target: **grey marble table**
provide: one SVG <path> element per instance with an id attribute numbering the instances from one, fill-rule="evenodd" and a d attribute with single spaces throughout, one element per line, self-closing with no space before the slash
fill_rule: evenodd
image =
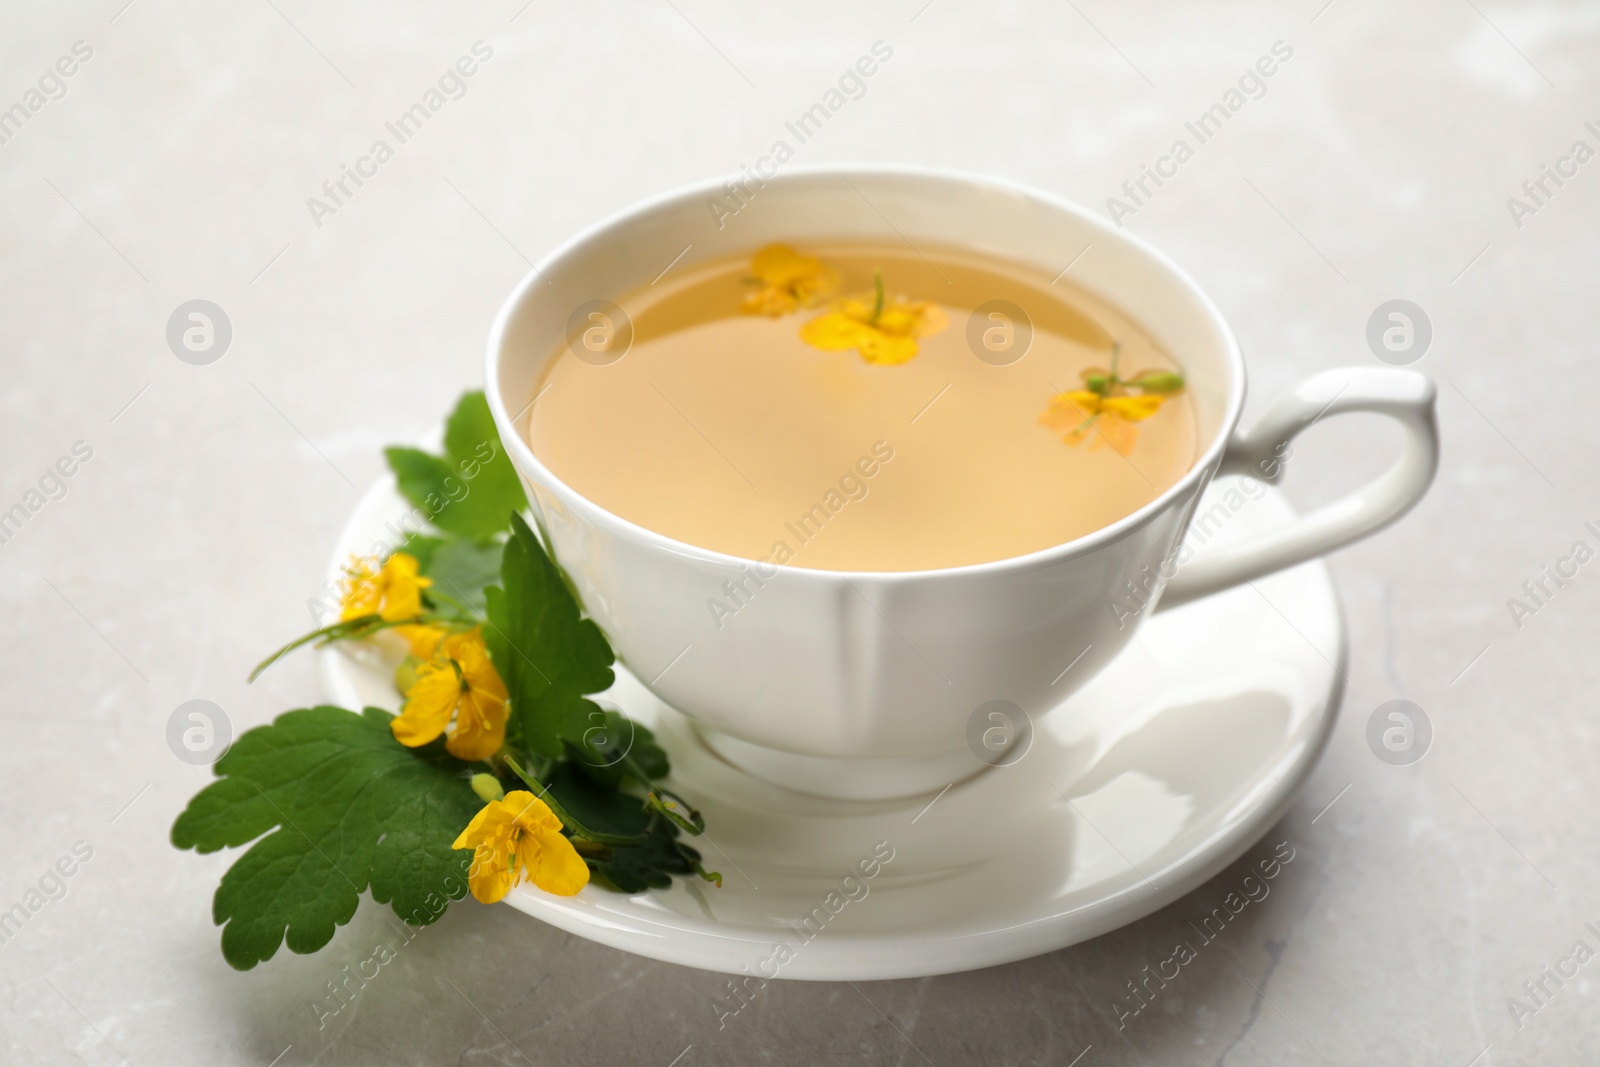
<path id="1" fill-rule="evenodd" d="M 24 505 L 0 548 L 4 746 L 0 758 L 0 911 L 24 904 L 27 922 L 0 932 L 0 1061 L 18 1064 L 826 1064 L 1574 1064 L 1600 1061 L 1600 968 L 1574 947 L 1600 948 L 1600 736 L 1595 717 L 1600 568 L 1571 556 L 1600 518 L 1596 227 L 1600 220 L 1600 10 L 1575 2 L 1300 0 L 1279 3 L 925 2 L 742 5 L 723 0 L 438 5 L 171 0 L 12 1 L 0 13 L 0 511 Z M 724 980 L 598 947 L 503 908 L 454 907 L 331 1019 L 310 1006 L 389 929 L 370 901 L 326 951 L 235 973 L 220 960 L 209 895 L 229 859 L 176 853 L 166 842 L 172 816 L 210 774 L 173 757 L 166 723 L 185 700 L 217 702 L 238 732 L 317 696 L 306 658 L 247 688 L 247 666 L 303 619 L 335 534 L 391 441 L 415 438 L 480 371 L 490 316 L 529 263 L 579 227 L 662 188 L 749 165 L 879 40 L 893 58 L 797 152 L 798 162 L 904 161 L 999 173 L 1112 213 L 1193 271 L 1237 328 L 1252 367 L 1253 407 L 1313 370 L 1376 361 L 1367 321 L 1387 300 L 1412 300 L 1431 322 L 1431 343 L 1414 365 L 1439 380 L 1446 456 L 1432 495 L 1400 526 L 1331 560 L 1351 628 L 1349 683 L 1336 736 L 1293 810 L 1240 865 L 1148 919 L 1075 948 L 979 973 L 880 984 L 776 984 L 725 1030 L 711 1005 Z M 1117 1024 L 1126 987 L 1280 839 L 1297 853 L 1272 890 L 1142 1012 Z M 1314 428 L 1287 488 L 1305 506 L 1367 478 L 1396 443 L 1387 426 L 1351 419 Z M 1426 710 L 1433 739 L 1420 763 L 1390 766 L 1365 740 L 1373 709 L 1401 697 Z M 174 358 L 166 323 L 192 299 L 220 306 L 232 327 L 226 353 L 205 366 Z M 1280 42 L 1290 53 L 1202 143 L 1187 129 Z M 384 132 L 463 57 L 473 69 L 403 143 Z M 1193 149 L 1162 186 L 1136 184 L 1182 138 Z"/>

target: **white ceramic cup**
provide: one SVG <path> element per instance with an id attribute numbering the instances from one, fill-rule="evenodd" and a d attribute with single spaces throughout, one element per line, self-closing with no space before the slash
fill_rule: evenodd
<path id="1" fill-rule="evenodd" d="M 942 787 L 995 761 L 969 742 L 982 708 L 1004 700 L 1035 719 L 1059 704 L 1123 649 L 1148 611 L 1214 592 L 1334 550 L 1390 524 L 1418 502 L 1434 476 L 1438 452 L 1433 383 L 1415 371 L 1370 367 L 1325 371 L 1281 398 L 1248 430 L 1237 429 L 1246 389 L 1245 365 L 1230 327 L 1192 279 L 1155 249 L 1077 206 L 1003 180 L 916 168 L 849 166 L 789 170 L 730 195 L 725 182 L 711 182 L 658 197 L 580 234 L 543 259 L 505 302 L 488 340 L 487 393 L 501 435 L 526 485 L 542 536 L 625 665 L 660 698 L 692 719 L 714 750 L 756 775 L 808 793 L 856 798 L 900 796 Z M 525 418 L 544 368 L 566 342 L 573 312 L 592 300 L 616 301 L 672 269 L 782 241 L 801 246 L 836 240 L 971 248 L 1030 265 L 1052 278 L 1073 260 L 1072 280 L 1130 315 L 1184 369 L 1204 449 L 1191 471 L 1147 506 L 1087 536 L 1018 558 L 915 572 L 836 572 L 761 564 L 674 540 L 613 515 L 563 483 L 527 446 Z M 1205 486 L 1220 473 L 1246 473 L 1266 482 L 1278 482 L 1289 441 L 1319 419 L 1353 411 L 1387 414 L 1406 431 L 1398 459 L 1373 482 L 1269 535 L 1183 560 L 1178 551 Z M 751 594 L 733 621 L 719 628 L 706 606 L 732 582 Z"/>

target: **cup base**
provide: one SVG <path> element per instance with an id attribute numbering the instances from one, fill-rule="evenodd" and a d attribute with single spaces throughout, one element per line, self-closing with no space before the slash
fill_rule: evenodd
<path id="1" fill-rule="evenodd" d="M 692 728 L 708 748 L 726 762 L 753 777 L 791 791 L 817 797 L 853 801 L 896 800 L 936 792 L 977 775 L 989 767 L 963 748 L 957 752 L 910 758 L 839 758 L 804 755 L 759 746 L 697 724 Z"/>

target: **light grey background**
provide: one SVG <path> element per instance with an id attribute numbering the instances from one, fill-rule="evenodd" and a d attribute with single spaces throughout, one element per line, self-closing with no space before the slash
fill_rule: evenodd
<path id="1" fill-rule="evenodd" d="M 1600 563 L 1587 566 L 1519 628 L 1506 602 L 1598 521 L 1595 320 L 1600 161 L 1590 162 L 1518 227 L 1506 202 L 1600 120 L 1599 9 L 1575 2 L 1307 0 L 1207 4 L 828 2 L 755 6 L 723 0 L 459 4 L 14 0 L 0 14 L 0 109 L 11 106 L 80 39 L 94 55 L 0 150 L 0 510 L 15 504 L 80 439 L 94 455 L 0 552 L 6 639 L 0 643 L 0 910 L 20 900 L 78 840 L 94 855 L 0 952 L 0 1061 L 22 1064 L 410 1063 L 827 1064 L 1544 1064 L 1600 1059 L 1597 961 L 1518 1026 L 1506 1002 L 1600 923 L 1595 704 Z M 508 908 L 459 907 L 421 934 L 323 1031 L 308 1003 L 386 934 L 385 911 L 368 904 L 327 950 L 236 974 L 220 959 L 209 896 L 230 858 L 177 853 L 166 842 L 170 820 L 210 772 L 173 758 L 165 724 L 185 700 L 214 700 L 239 732 L 317 696 L 305 656 L 247 688 L 243 675 L 262 653 L 302 626 L 337 529 L 380 465 L 379 446 L 423 434 L 465 386 L 478 384 L 490 316 L 529 263 L 576 230 L 651 193 L 748 164 L 878 39 L 895 49 L 868 89 L 800 150 L 797 162 L 896 161 L 948 166 L 1017 178 L 1099 209 L 1280 39 L 1294 58 L 1126 224 L 1193 271 L 1235 325 L 1252 367 L 1252 408 L 1317 368 L 1378 362 L 1364 341 L 1372 309 L 1401 297 L 1427 310 L 1435 336 L 1419 367 L 1440 381 L 1446 459 L 1430 498 L 1398 527 L 1333 559 L 1353 641 L 1342 722 L 1296 807 L 1246 861 L 1287 839 L 1297 860 L 1155 1004 L 1118 1031 L 1112 1003 L 1244 874 L 1242 864 L 1147 921 L 1048 957 L 973 974 L 861 986 L 780 984 L 720 1033 L 711 1004 L 724 979 L 631 957 L 545 928 Z M 315 225 L 305 203 L 479 39 L 494 58 L 336 214 Z M 1301 442 L 1288 491 L 1307 505 L 1376 471 L 1397 438 L 1356 418 L 1323 424 Z M 1410 768 L 1380 762 L 1364 739 L 1371 710 L 1403 696 L 1431 716 L 1433 748 Z M 207 367 L 180 362 L 166 346 L 167 317 L 190 299 L 215 301 L 232 320 L 231 349 Z"/>

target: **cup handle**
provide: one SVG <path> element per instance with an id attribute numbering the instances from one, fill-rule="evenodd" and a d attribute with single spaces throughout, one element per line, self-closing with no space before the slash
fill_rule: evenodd
<path id="1" fill-rule="evenodd" d="M 1173 607 L 1324 554 L 1372 534 L 1400 518 L 1422 498 L 1437 470 L 1439 449 L 1434 382 L 1418 372 L 1397 369 L 1347 368 L 1318 373 L 1273 403 L 1250 430 L 1235 432 L 1226 449 L 1217 474 L 1244 474 L 1274 485 L 1282 479 L 1292 439 L 1325 416 L 1351 412 L 1373 412 L 1394 418 L 1407 435 L 1400 457 L 1390 468 L 1367 485 L 1292 522 L 1285 528 L 1203 552 L 1185 564 L 1166 587 L 1157 609 Z"/>

